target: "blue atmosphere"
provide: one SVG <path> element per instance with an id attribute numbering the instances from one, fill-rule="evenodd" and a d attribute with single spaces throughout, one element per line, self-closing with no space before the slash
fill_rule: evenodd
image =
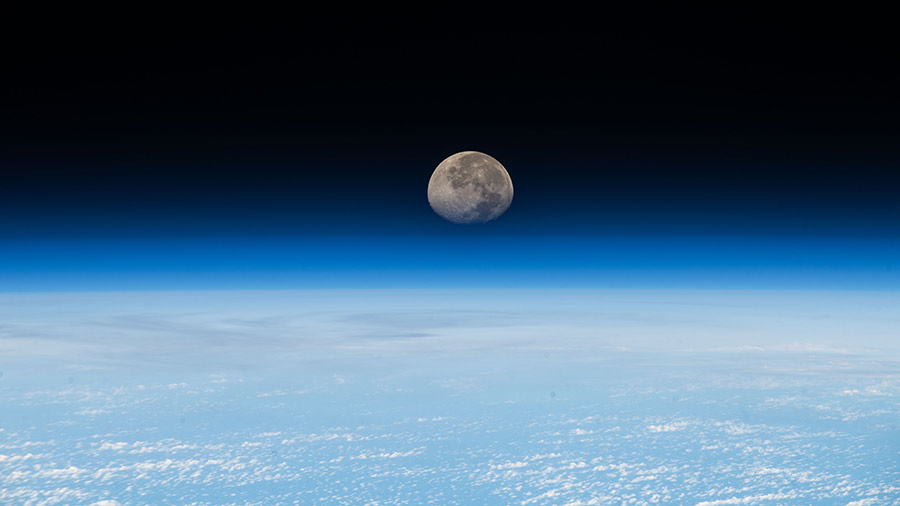
<path id="1" fill-rule="evenodd" d="M 369 288 L 393 287 L 414 288 L 499 288 L 512 287 L 535 288 L 650 288 L 859 289 L 900 290 L 900 240 L 894 238 L 714 237 L 668 236 L 653 237 L 469 236 L 366 236 L 351 237 L 329 236 L 286 237 L 153 238 L 0 240 L 0 292 L 37 291 L 203 289 Z"/>

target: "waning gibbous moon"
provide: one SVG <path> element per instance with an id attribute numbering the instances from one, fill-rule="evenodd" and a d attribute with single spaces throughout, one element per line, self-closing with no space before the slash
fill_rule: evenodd
<path id="1" fill-rule="evenodd" d="M 429 204 L 438 215 L 452 222 L 460 224 L 483 223 L 497 218 L 509 208 L 513 197 L 513 186 L 510 176 L 502 164 L 489 155 L 475 151 L 463 151 L 445 158 L 434 171 L 429 182 L 427 194 Z"/>

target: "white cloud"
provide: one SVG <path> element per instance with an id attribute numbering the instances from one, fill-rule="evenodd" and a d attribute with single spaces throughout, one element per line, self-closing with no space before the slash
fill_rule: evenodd
<path id="1" fill-rule="evenodd" d="M 672 432 L 679 431 L 684 429 L 690 425 L 690 423 L 686 421 L 678 421 L 670 423 L 655 425 L 651 425 L 647 426 L 647 431 L 657 433 L 664 432 Z"/>
<path id="2" fill-rule="evenodd" d="M 733 497 L 725 499 L 699 502 L 695 506 L 720 506 L 731 505 L 754 504 L 765 501 L 769 501 L 785 499 L 794 499 L 798 497 L 797 493 L 792 491 L 788 493 L 773 493 L 740 497 Z"/>
<path id="3" fill-rule="evenodd" d="M 406 457 L 422 454 L 422 449 L 415 449 L 404 452 L 395 451 L 395 452 L 368 453 L 362 453 L 356 456 L 350 457 L 353 460 L 382 459 L 390 459 Z"/>
<path id="4" fill-rule="evenodd" d="M 496 465 L 492 465 L 490 469 L 497 470 L 515 469 L 527 467 L 528 463 L 524 461 L 517 461 L 513 462 L 509 462 L 502 464 Z"/>
<path id="5" fill-rule="evenodd" d="M 125 449 L 129 444 L 125 442 L 102 442 L 98 450 L 103 451 L 108 450 L 112 450 L 116 451 Z"/>

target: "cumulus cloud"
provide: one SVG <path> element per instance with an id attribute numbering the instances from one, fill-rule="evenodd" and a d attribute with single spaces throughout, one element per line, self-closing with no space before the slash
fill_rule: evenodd
<path id="1" fill-rule="evenodd" d="M 769 501 L 787 499 L 796 499 L 799 495 L 795 492 L 789 492 L 787 493 L 773 493 L 740 497 L 733 497 L 725 499 L 709 501 L 703 501 L 696 503 L 696 506 L 722 506 L 731 505 L 754 504 L 760 503 L 765 501 Z"/>

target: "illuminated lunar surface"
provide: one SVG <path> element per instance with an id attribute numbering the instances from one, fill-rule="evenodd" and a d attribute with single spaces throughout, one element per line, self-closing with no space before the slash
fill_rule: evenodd
<path id="1" fill-rule="evenodd" d="M 443 160 L 434 171 L 428 186 L 428 201 L 436 213 L 449 221 L 460 224 L 481 223 L 496 219 L 509 208 L 513 197 L 513 188 L 511 178 L 502 164 L 489 155 L 475 151 L 463 151 L 450 156 Z"/>

